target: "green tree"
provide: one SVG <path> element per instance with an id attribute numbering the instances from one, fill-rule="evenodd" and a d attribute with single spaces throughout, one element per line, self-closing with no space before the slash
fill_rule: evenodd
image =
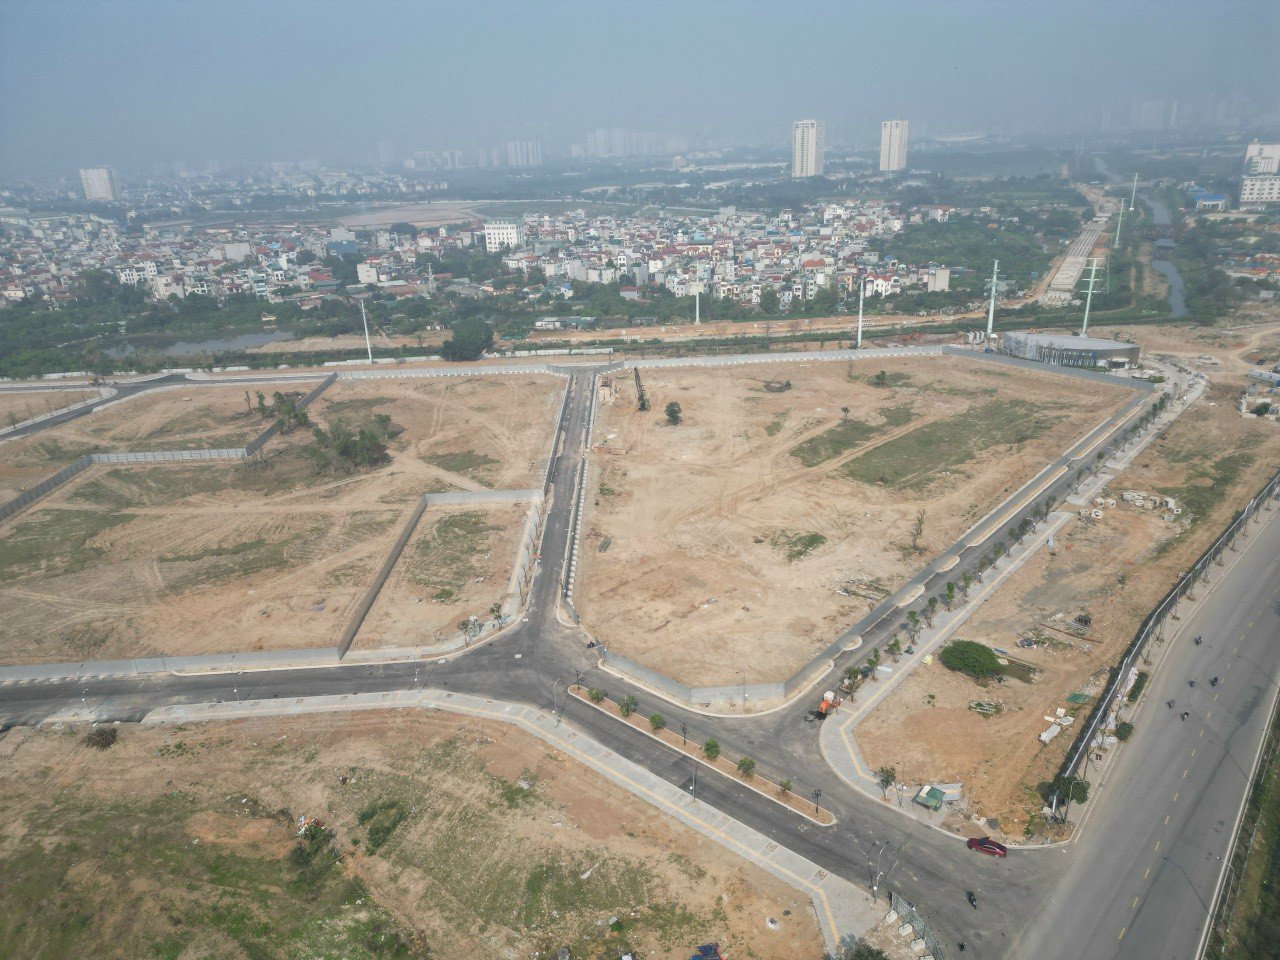
<path id="1" fill-rule="evenodd" d="M 922 509 L 917 513 L 912 525 L 910 534 L 911 538 L 911 552 L 917 554 L 922 552 L 920 542 L 924 530 L 926 514 Z"/>
<path id="2" fill-rule="evenodd" d="M 659 713 L 654 713 L 649 718 L 650 725 L 654 732 L 657 732 L 663 729 L 667 725 L 665 720 Z"/>
<path id="3" fill-rule="evenodd" d="M 605 694 L 603 690 L 596 688 L 591 688 L 588 692 L 588 696 L 591 701 L 596 704 L 602 703 L 605 698 Z"/>
<path id="4" fill-rule="evenodd" d="M 754 774 L 756 766 L 756 762 L 752 759 L 748 757 L 742 757 L 737 764 L 737 770 L 743 779 L 751 779 Z"/>
<path id="5" fill-rule="evenodd" d="M 932 629 L 937 607 L 939 602 L 937 596 L 932 596 L 928 598 L 926 605 L 927 611 L 926 616 L 929 627 Z"/>
<path id="6" fill-rule="evenodd" d="M 718 742 L 714 739 L 709 739 L 704 743 L 702 748 L 704 755 L 708 760 L 713 761 L 719 757 L 721 751 Z"/>
<path id="7" fill-rule="evenodd" d="M 957 586 L 953 581 L 947 581 L 945 589 L 945 602 L 948 610 L 951 610 L 955 602 L 957 595 Z"/>
<path id="8" fill-rule="evenodd" d="M 665 414 L 670 425 L 679 425 L 682 421 L 682 409 L 680 404 L 676 401 L 671 401 L 666 404 L 665 410 Z"/>
<path id="9" fill-rule="evenodd" d="M 888 956 L 883 951 L 864 942 L 860 942 L 852 946 L 845 948 L 841 956 L 841 960 L 889 960 Z"/>
<path id="10" fill-rule="evenodd" d="M 791 778 L 784 778 L 779 782 L 778 786 L 781 794 L 785 796 L 787 794 L 791 792 L 793 785 Z"/>
<path id="11" fill-rule="evenodd" d="M 765 287 L 760 294 L 759 308 L 761 312 L 767 315 L 776 315 L 779 311 L 779 300 L 778 293 L 773 287 Z"/>
<path id="12" fill-rule="evenodd" d="M 880 370 L 872 379 L 872 385 L 879 388 L 883 388 L 888 386 L 888 376 L 885 370 Z"/>
<path id="13" fill-rule="evenodd" d="M 624 718 L 630 716 L 637 708 L 638 704 L 636 698 L 631 695 L 626 695 L 619 703 L 619 712 Z"/>
<path id="14" fill-rule="evenodd" d="M 470 317 L 457 320 L 451 326 L 452 336 L 441 348 L 441 356 L 448 361 L 472 361 L 480 359 L 486 350 L 492 346 L 494 337 L 493 330 L 487 322 L 477 317 Z"/>
<path id="15" fill-rule="evenodd" d="M 889 788 L 893 786 L 896 781 L 896 768 L 887 766 L 883 766 L 877 770 L 877 782 L 881 787 L 884 798 L 887 799 L 887 792 Z"/>
<path id="16" fill-rule="evenodd" d="M 950 670 L 967 674 L 978 680 L 996 676 L 1003 672 L 995 652 L 983 644 L 966 640 L 956 640 L 946 645 L 939 654 L 939 661 Z"/>

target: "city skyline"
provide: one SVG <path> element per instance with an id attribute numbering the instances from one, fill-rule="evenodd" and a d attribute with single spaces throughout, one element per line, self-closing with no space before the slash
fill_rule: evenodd
<path id="1" fill-rule="evenodd" d="M 617 127 L 697 144 L 782 145 L 795 116 L 826 118 L 830 144 L 873 145 L 883 116 L 909 116 L 920 132 L 943 135 L 992 130 L 1008 134 L 1177 128 L 1204 122 L 1245 125 L 1276 120 L 1276 106 L 1267 100 L 1269 39 L 1280 30 L 1280 10 L 1239 3 L 1192 31 L 1171 32 L 1157 51 L 1140 42 L 1152 14 L 1174 18 L 1197 9 L 1188 3 L 1138 4 L 1119 9 L 1089 4 L 1044 47 L 1033 14 L 997 2 L 957 9 L 909 4 L 874 3 L 825 11 L 826 28 L 811 38 L 806 71 L 766 75 L 765 66 L 782 54 L 767 8 L 748 3 L 730 20 L 711 3 L 681 7 L 688 38 L 716 36 L 715 46 L 670 36 L 661 4 L 650 16 L 628 19 L 624 43 L 608 9 L 566 2 L 554 18 L 530 16 L 525 5 L 497 3 L 473 7 L 377 2 L 357 17 L 333 4 L 221 5 L 219 18 L 134 0 L 96 4 L 67 2 L 7 6 L 0 14 L 0 82 L 10 94 L 0 109 L 0 174 L 24 174 L 102 164 L 129 171 L 156 162 L 263 162 L 315 158 L 327 163 L 375 162 L 389 140 L 406 156 L 417 150 L 499 148 L 512 141 L 539 140 L 549 156 L 565 156 L 593 130 Z M 855 36 L 891 37 L 909 19 L 914 25 L 912 71 L 902 73 L 896 43 L 870 44 L 854 65 L 838 53 Z M 976 68 L 980 49 L 999 53 L 1000 71 Z M 1256 29 L 1238 31 L 1230 10 L 1246 13 Z M 719 109 L 709 112 L 700 93 L 714 92 Z M 284 50 L 305 50 L 305 70 Z M 479 50 L 485 50 L 486 70 L 473 66 Z M 644 97 L 626 94 L 642 81 Z"/>

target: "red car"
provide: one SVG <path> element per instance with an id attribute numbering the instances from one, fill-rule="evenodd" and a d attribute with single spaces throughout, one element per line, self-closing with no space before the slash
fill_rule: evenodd
<path id="1" fill-rule="evenodd" d="M 1007 850 L 1005 846 L 987 837 L 971 838 L 967 841 L 968 848 L 989 855 L 1001 858 L 1007 856 Z"/>

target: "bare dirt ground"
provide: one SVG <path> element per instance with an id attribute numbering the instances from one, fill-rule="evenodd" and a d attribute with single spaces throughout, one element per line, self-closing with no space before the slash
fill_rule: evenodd
<path id="1" fill-rule="evenodd" d="M 341 418 L 357 429 L 384 412 L 401 432 L 391 440 L 386 465 L 353 473 L 319 472 L 303 453 L 311 438 L 303 429 L 268 443 L 264 461 L 166 465 L 95 466 L 0 528 L 0 607 L 8 614 L 0 624 L 0 662 L 17 663 L 321 647 L 335 644 L 419 497 L 426 492 L 534 485 L 553 427 L 562 379 L 546 377 L 425 381 L 385 380 L 336 384 L 310 410 L 313 422 L 328 427 Z M 524 515 L 485 505 L 483 532 L 448 543 L 445 553 L 455 570 L 442 569 L 438 554 L 409 552 L 410 573 L 456 594 L 430 606 L 443 617 L 482 616 L 504 591 Z M 397 614 L 381 624 L 378 644 L 410 645 L 423 626 Z M 167 446 L 161 422 L 134 429 L 159 446 Z M 406 588 L 395 595 L 406 604 L 422 595 Z M 214 422 L 200 427 L 202 435 L 222 433 Z M 226 415 L 236 423 L 244 411 Z M 434 510 L 425 520 L 433 530 Z"/>
<path id="2" fill-rule="evenodd" d="M 433 507 L 427 509 L 357 637 L 354 647 L 429 646 L 451 639 L 472 616 L 482 624 L 493 618 L 493 609 L 503 601 L 529 504 L 481 504 Z"/>
<path id="3" fill-rule="evenodd" d="M 246 388 L 194 386 L 148 393 L 32 435 L 0 443 L 0 499 L 8 499 L 30 485 L 54 473 L 84 454 L 105 452 L 238 447 L 251 440 L 271 424 L 250 408 L 256 404 L 255 391 L 263 392 L 269 404 L 274 391 L 301 396 L 315 385 L 283 382 L 256 386 L 249 391 L 250 403 L 245 405 Z"/>
<path id="4" fill-rule="evenodd" d="M 64 408 L 80 401 L 98 396 L 97 390 L 61 390 L 57 391 L 0 392 L 0 426 L 5 427 Z"/>
<path id="5" fill-rule="evenodd" d="M 525 376 L 485 376 L 465 378 L 412 378 L 339 381 L 312 406 L 313 417 L 326 421 L 342 417 L 354 421 L 386 412 L 403 431 L 391 443 L 399 469 L 418 480 L 435 483 L 438 489 L 523 489 L 538 485 L 566 381 L 559 377 L 532 374 Z"/>
<path id="6" fill-rule="evenodd" d="M 956 634 L 1009 651 L 1037 671 L 1031 684 L 1016 680 L 985 687 L 935 664 L 918 668 L 858 729 L 858 743 L 869 766 L 896 766 L 905 782 L 964 782 L 971 811 L 996 818 L 1008 836 L 1034 835 L 1043 829 L 1037 787 L 1053 776 L 1071 742 L 1070 729 L 1047 746 L 1037 740 L 1058 707 L 1086 716 L 1092 702 L 1074 708 L 1064 698 L 1073 692 L 1100 693 L 1108 666 L 1118 659 L 1149 610 L 1280 464 L 1280 429 L 1272 422 L 1242 419 L 1234 407 L 1245 367 L 1234 353 L 1252 349 L 1252 337 L 1236 337 L 1235 347 L 1219 348 L 1202 339 L 1200 331 L 1139 328 L 1164 351 L 1195 355 L 1222 350 L 1220 367 L 1209 368 L 1212 385 L 1206 395 L 1109 487 L 1119 505 L 1096 522 L 1073 519 L 1051 552 L 1042 550 L 1014 575 Z M 1172 522 L 1162 519 L 1164 511 L 1138 509 L 1124 503 L 1118 493 L 1128 489 L 1175 497 L 1185 512 Z M 988 719 L 968 708 L 974 701 L 995 701 L 1003 711 Z M 1069 621 L 1083 611 L 1094 617 L 1090 631 L 1071 631 Z M 1016 647 L 1019 638 L 1033 638 L 1035 648 Z"/>
<path id="7" fill-rule="evenodd" d="M 576 598 L 586 625 L 612 649 L 692 685 L 782 680 L 798 668 L 1046 463 L 1111 413 L 1130 394 L 1119 388 L 1080 387 L 1079 381 L 964 359 L 885 360 L 885 385 L 873 384 L 879 364 L 833 362 L 641 371 L 653 410 L 638 413 L 631 371 L 614 376 L 615 400 L 601 403 L 593 455 L 584 572 Z M 681 403 L 685 422 L 670 427 L 662 413 L 669 400 Z M 918 551 L 911 548 L 911 528 L 920 510 L 926 514 Z M 789 380 L 792 388 L 775 394 L 765 388 Z"/>
<path id="8" fill-rule="evenodd" d="M 120 727 L 118 743 L 103 751 L 84 746 L 79 733 L 14 729 L 0 739 L 0 938 L 15 955 L 49 958 L 160 956 L 340 960 L 357 956 L 445 960 L 550 955 L 563 945 L 575 956 L 618 956 L 629 948 L 645 958 L 683 960 L 703 941 L 717 940 L 729 955 L 774 960 L 820 956 L 823 944 L 806 898 L 518 730 L 436 712 L 337 715 L 165 728 Z M 310 837 L 298 837 L 298 816 L 323 820 Z"/>
<path id="9" fill-rule="evenodd" d="M 350 228 L 363 228 L 388 227 L 394 223 L 405 222 L 422 227 L 430 227 L 475 220 L 480 216 L 479 209 L 484 205 L 471 202 L 442 201 L 400 205 L 383 210 L 340 218 L 340 223 Z"/>

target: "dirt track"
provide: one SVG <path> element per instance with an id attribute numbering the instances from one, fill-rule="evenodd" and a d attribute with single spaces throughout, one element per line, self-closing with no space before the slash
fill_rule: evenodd
<path id="1" fill-rule="evenodd" d="M 886 360 L 887 386 L 868 382 L 879 368 L 841 362 L 641 371 L 653 411 L 637 413 L 630 370 L 615 376 L 616 400 L 603 403 L 595 436 L 583 579 L 576 598 L 585 622 L 610 648 L 693 685 L 780 680 L 788 676 L 1069 443 L 1091 429 L 1128 395 L 1118 388 L 1080 390 L 1077 381 L 957 359 Z M 661 412 L 670 399 L 683 405 L 684 423 L 669 427 Z M 918 551 L 911 550 L 912 521 L 922 509 L 926 517 Z M 764 387 L 767 380 L 793 382 L 787 392 L 769 393 Z"/>

